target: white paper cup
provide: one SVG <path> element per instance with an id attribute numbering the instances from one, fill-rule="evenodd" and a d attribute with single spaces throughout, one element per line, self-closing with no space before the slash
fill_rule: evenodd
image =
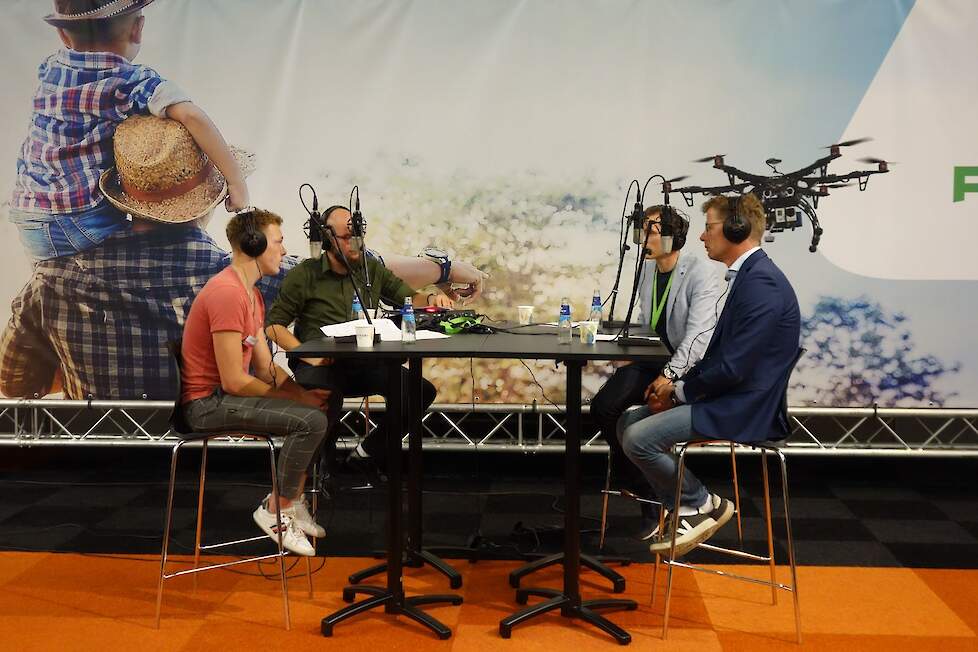
<path id="1" fill-rule="evenodd" d="M 365 312 L 369 317 L 372 321 L 376 319 L 376 315 L 377 311 L 375 308 L 370 308 L 365 310 Z"/>
<path id="2" fill-rule="evenodd" d="M 599 325 L 599 322 L 593 321 L 584 321 L 579 324 L 580 337 L 582 344 L 593 345 L 596 343 L 596 337 Z"/>
<path id="3" fill-rule="evenodd" d="M 518 319 L 520 325 L 527 325 L 531 323 L 533 314 L 534 306 L 530 305 L 518 305 Z"/>
<path id="4" fill-rule="evenodd" d="M 369 325 L 358 325 L 355 327 L 356 339 L 358 348 L 372 348 L 374 343 L 374 326 L 367 324 Z"/>

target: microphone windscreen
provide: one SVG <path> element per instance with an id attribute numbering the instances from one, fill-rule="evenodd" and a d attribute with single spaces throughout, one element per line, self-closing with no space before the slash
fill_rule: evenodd
<path id="1" fill-rule="evenodd" d="M 673 236 L 669 235 L 668 237 L 664 235 L 660 237 L 662 253 L 667 254 L 672 252 L 673 242 Z"/>

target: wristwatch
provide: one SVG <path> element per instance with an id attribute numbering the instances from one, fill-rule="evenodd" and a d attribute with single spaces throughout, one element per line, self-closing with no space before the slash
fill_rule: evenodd
<path id="1" fill-rule="evenodd" d="M 663 368 L 661 372 L 662 376 L 668 380 L 674 383 L 679 379 L 678 373 L 674 370 L 667 363 Z"/>
<path id="2" fill-rule="evenodd" d="M 437 263 L 440 267 L 440 276 L 435 284 L 440 284 L 448 282 L 450 277 L 452 264 L 449 254 L 445 251 L 433 246 L 427 246 L 421 252 L 419 256 Z"/>

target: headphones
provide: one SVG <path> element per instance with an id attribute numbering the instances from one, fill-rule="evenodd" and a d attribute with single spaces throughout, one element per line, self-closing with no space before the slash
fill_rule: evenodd
<path id="1" fill-rule="evenodd" d="M 742 195 L 736 195 L 728 198 L 728 214 L 723 223 L 722 227 L 722 231 L 725 238 L 732 243 L 738 244 L 746 240 L 751 232 L 751 225 L 739 212 Z"/>
<path id="2" fill-rule="evenodd" d="M 667 237 L 672 237 L 672 251 L 678 251 L 684 246 L 689 228 L 689 220 L 682 212 L 667 204 L 653 208 L 659 211 L 660 236 Z M 678 228 L 674 228 L 675 223 L 679 224 Z"/>
<path id="3" fill-rule="evenodd" d="M 322 248 L 324 252 L 330 252 L 333 248 L 333 235 L 327 227 L 326 225 L 329 217 L 334 211 L 341 209 L 348 210 L 347 206 L 337 205 L 333 205 L 326 209 L 322 214 L 321 220 L 322 218 L 323 239 Z"/>
<path id="4" fill-rule="evenodd" d="M 250 208 L 237 214 L 242 218 L 244 230 L 241 237 L 240 246 L 241 251 L 252 258 L 258 258 L 267 250 L 267 239 L 264 233 L 258 229 L 255 217 L 255 208 Z"/>

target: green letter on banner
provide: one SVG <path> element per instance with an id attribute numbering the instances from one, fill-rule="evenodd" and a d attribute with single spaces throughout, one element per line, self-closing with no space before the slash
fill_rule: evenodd
<path id="1" fill-rule="evenodd" d="M 978 167 L 968 167 L 956 166 L 954 169 L 954 179 L 953 202 L 958 202 L 964 200 L 965 193 L 978 193 L 978 182 L 972 183 L 967 183 L 966 179 L 969 177 L 978 177 Z"/>

